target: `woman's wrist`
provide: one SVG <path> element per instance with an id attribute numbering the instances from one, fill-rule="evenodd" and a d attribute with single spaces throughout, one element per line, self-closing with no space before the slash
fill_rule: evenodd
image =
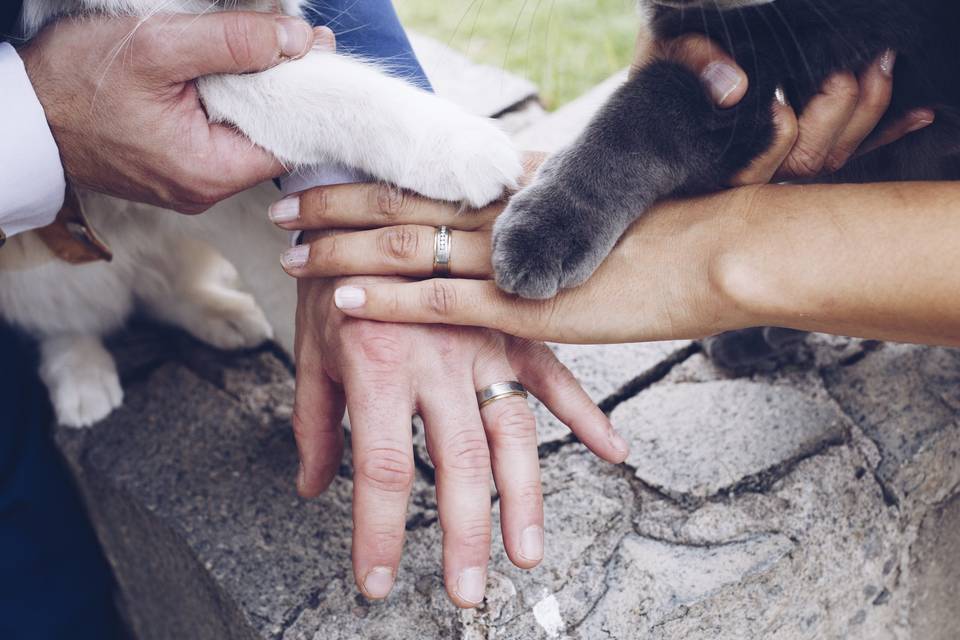
<path id="1" fill-rule="evenodd" d="M 769 257 L 769 247 L 763 237 L 765 228 L 757 222 L 770 211 L 764 211 L 764 191 L 769 186 L 750 186 L 727 191 L 721 196 L 714 196 L 719 206 L 715 214 L 717 225 L 716 240 L 709 258 L 708 274 L 712 290 L 717 299 L 719 322 L 723 331 L 780 324 L 785 316 L 783 289 L 776 284 L 778 264 Z"/>

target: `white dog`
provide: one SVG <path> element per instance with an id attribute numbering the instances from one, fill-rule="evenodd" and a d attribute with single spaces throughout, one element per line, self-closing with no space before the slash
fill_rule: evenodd
<path id="1" fill-rule="evenodd" d="M 122 393 L 114 361 L 102 344 L 102 336 L 121 327 L 135 308 L 181 328 L 213 346 L 230 349 L 254 346 L 272 336 L 271 327 L 251 296 L 237 289 L 235 268 L 213 249 L 188 234 L 189 227 L 179 216 L 99 194 L 84 192 L 78 194 L 90 219 L 114 251 L 114 261 L 74 266 L 57 260 L 38 237 L 29 233 L 16 236 L 0 251 L 0 317 L 39 339 L 41 347 L 41 376 L 49 389 L 59 423 L 75 427 L 93 425 L 122 403 Z M 332 163 L 356 168 L 374 177 L 434 198 L 481 207 L 501 196 L 506 188 L 515 186 L 522 170 L 517 152 L 506 135 L 489 120 L 467 114 L 454 105 L 388 75 L 370 64 L 340 55 L 318 51 L 258 74 L 209 76 L 198 81 L 200 94 L 211 120 L 236 125 L 246 136 L 291 167 Z M 23 18 L 27 36 L 33 35 L 48 21 L 59 16 L 96 12 L 145 17 L 158 13 L 201 13 L 211 10 L 207 0 L 25 0 Z M 229 3 L 231 10 L 271 11 L 278 4 L 272 0 L 240 0 Z M 302 0 L 282 0 L 279 4 L 288 15 L 300 15 Z"/>

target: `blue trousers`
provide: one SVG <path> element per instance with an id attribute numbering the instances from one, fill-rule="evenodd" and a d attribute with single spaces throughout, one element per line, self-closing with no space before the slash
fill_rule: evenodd
<path id="1" fill-rule="evenodd" d="M 113 580 L 68 473 L 50 437 L 51 413 L 45 389 L 36 375 L 37 365 L 33 346 L 0 325 L 0 640 L 110 640 L 121 637 L 119 620 L 112 603 Z M 392 72 L 428 90 L 430 86 L 411 49 L 390 0 L 326 0 L 309 12 L 314 25 L 329 25 L 338 36 L 338 50 L 385 62 Z"/>
<path id="2" fill-rule="evenodd" d="M 31 345 L 5 328 L 0 327 L 0 503 L 0 638 L 7 640 L 107 640 L 120 637 L 120 627 L 112 602 L 112 578 L 67 472 L 50 436 L 51 414 L 45 389 L 37 377 L 36 358 Z"/>

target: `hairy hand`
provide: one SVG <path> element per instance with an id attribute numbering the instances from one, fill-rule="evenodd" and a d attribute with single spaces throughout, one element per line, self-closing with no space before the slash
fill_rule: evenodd
<path id="1" fill-rule="evenodd" d="M 543 513 L 535 419 L 525 400 L 517 397 L 503 399 L 479 409 L 474 391 L 499 381 L 519 380 L 599 456 L 616 463 L 626 458 L 628 448 L 608 420 L 546 346 L 484 329 L 390 324 L 347 318 L 336 309 L 333 298 L 337 280 L 305 279 L 299 282 L 296 353 L 297 371 L 294 429 L 302 463 L 297 485 L 302 496 L 313 497 L 325 489 L 335 477 L 343 451 L 342 417 L 346 407 L 350 416 L 354 477 L 353 567 L 358 586 L 368 598 L 386 598 L 397 576 L 404 535 L 408 500 L 414 476 L 411 417 L 416 412 L 423 418 L 428 452 L 435 466 L 439 518 L 443 532 L 444 579 L 451 599 L 460 607 L 474 607 L 483 600 L 491 537 L 490 471 L 500 494 L 502 533 L 508 556 L 518 566 L 529 569 L 539 563 L 544 553 Z M 384 283 L 382 277 L 339 282 Z"/>
<path id="2" fill-rule="evenodd" d="M 20 53 L 57 142 L 68 178 L 77 186 L 186 213 L 198 213 L 226 197 L 283 172 L 283 166 L 230 127 L 209 124 L 193 81 L 204 74 L 256 72 L 307 53 L 316 41 L 333 47 L 330 31 L 314 32 L 308 24 L 298 19 L 270 14 L 223 12 L 204 15 L 162 15 L 150 19 L 94 17 L 64 19 L 45 28 Z"/>

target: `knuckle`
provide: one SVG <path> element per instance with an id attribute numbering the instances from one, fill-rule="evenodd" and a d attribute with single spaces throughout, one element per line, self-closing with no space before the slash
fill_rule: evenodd
<path id="1" fill-rule="evenodd" d="M 386 493 L 406 493 L 410 488 L 414 480 L 414 467 L 411 454 L 400 449 L 385 446 L 368 450 L 364 452 L 363 460 L 357 468 L 357 473 L 361 480 Z"/>
<path id="2" fill-rule="evenodd" d="M 709 47 L 709 43 L 700 34 L 684 34 L 668 42 L 665 47 L 665 58 L 688 64 L 707 51 Z"/>
<path id="3" fill-rule="evenodd" d="M 478 432 L 472 430 L 456 432 L 450 437 L 441 453 L 437 471 L 447 471 L 456 472 L 458 476 L 470 479 L 487 479 L 490 472 L 490 458 L 487 443 L 482 431 Z"/>
<path id="4" fill-rule="evenodd" d="M 844 72 L 835 74 L 828 78 L 824 86 L 824 92 L 846 102 L 856 103 L 859 99 L 860 93 L 860 86 L 856 77 L 851 72 Z"/>
<path id="5" fill-rule="evenodd" d="M 381 553 L 385 552 L 389 553 L 391 550 L 402 548 L 404 540 L 404 531 L 402 527 L 398 527 L 392 526 L 388 523 L 375 523 L 365 529 L 364 533 L 370 536 L 372 539 L 374 547 Z"/>
<path id="6" fill-rule="evenodd" d="M 328 235 L 313 243 L 311 250 L 311 259 L 331 269 L 336 270 L 342 266 L 341 261 L 342 254 L 340 237 L 336 235 Z"/>
<path id="7" fill-rule="evenodd" d="M 251 67 L 256 61 L 256 51 L 251 44 L 257 41 L 257 35 L 250 21 L 239 14 L 225 14 L 222 25 L 225 46 L 232 62 L 239 69 L 245 69 Z"/>
<path id="8" fill-rule="evenodd" d="M 819 174 L 823 167 L 824 158 L 824 154 L 820 152 L 812 150 L 805 144 L 799 140 L 785 163 L 785 165 L 791 174 L 798 177 L 814 177 Z"/>
<path id="9" fill-rule="evenodd" d="M 518 507 L 527 513 L 537 513 L 543 511 L 543 499 L 542 488 L 539 482 L 532 481 L 523 483 L 518 486 L 512 488 L 511 494 L 511 501 Z"/>
<path id="10" fill-rule="evenodd" d="M 173 57 L 172 40 L 156 22 L 149 21 L 133 34 L 133 44 L 136 48 L 137 54 L 136 59 L 143 68 L 150 69 L 161 68 L 169 64 Z"/>
<path id="11" fill-rule="evenodd" d="M 492 537 L 490 519 L 469 519 L 457 524 L 455 536 L 455 545 L 462 550 L 486 553 L 489 549 Z"/>
<path id="12" fill-rule="evenodd" d="M 552 352 L 546 351 L 542 357 L 542 363 L 544 374 L 544 381 L 546 385 L 554 387 L 568 386 L 571 382 L 576 384 L 576 378 L 567 366 L 560 361 Z"/>
<path id="13" fill-rule="evenodd" d="M 344 339 L 354 347 L 347 352 L 362 360 L 366 365 L 377 365 L 393 369 L 406 361 L 407 353 L 404 343 L 389 331 L 384 331 L 378 323 L 369 322 L 349 323 L 344 328 Z"/>
<path id="14" fill-rule="evenodd" d="M 423 290 L 424 301 L 422 301 L 425 307 L 431 311 L 436 315 L 442 317 L 451 315 L 456 307 L 457 303 L 456 291 L 451 283 L 447 281 L 438 279 L 433 279 Z"/>
<path id="15" fill-rule="evenodd" d="M 308 208 L 308 215 L 316 221 L 320 221 L 331 215 L 328 189 L 321 187 L 312 190 L 309 195 L 309 200 L 307 204 Z"/>
<path id="16" fill-rule="evenodd" d="M 380 183 L 376 190 L 376 210 L 383 216 L 391 219 L 402 215 L 406 211 L 408 195 L 401 189 L 392 184 L 384 183 Z"/>
<path id="17" fill-rule="evenodd" d="M 837 146 L 830 154 L 824 162 L 824 171 L 831 173 L 836 172 L 843 168 L 849 159 L 854 154 L 855 150 L 848 149 L 846 146 Z"/>
<path id="18" fill-rule="evenodd" d="M 536 446 L 536 420 L 525 403 L 519 400 L 514 402 L 502 402 L 492 404 L 496 412 L 492 417 L 490 429 L 491 438 L 495 441 L 498 446 L 517 447 Z"/>
<path id="19" fill-rule="evenodd" d="M 381 254 L 388 259 L 400 261 L 407 261 L 418 255 L 419 249 L 419 235 L 415 227 L 410 224 L 385 228 L 378 237 L 378 247 Z"/>
<path id="20" fill-rule="evenodd" d="M 787 152 L 795 146 L 799 138 L 800 130 L 798 118 L 792 116 L 784 116 L 777 119 L 776 128 L 776 136 L 778 144 Z"/>

